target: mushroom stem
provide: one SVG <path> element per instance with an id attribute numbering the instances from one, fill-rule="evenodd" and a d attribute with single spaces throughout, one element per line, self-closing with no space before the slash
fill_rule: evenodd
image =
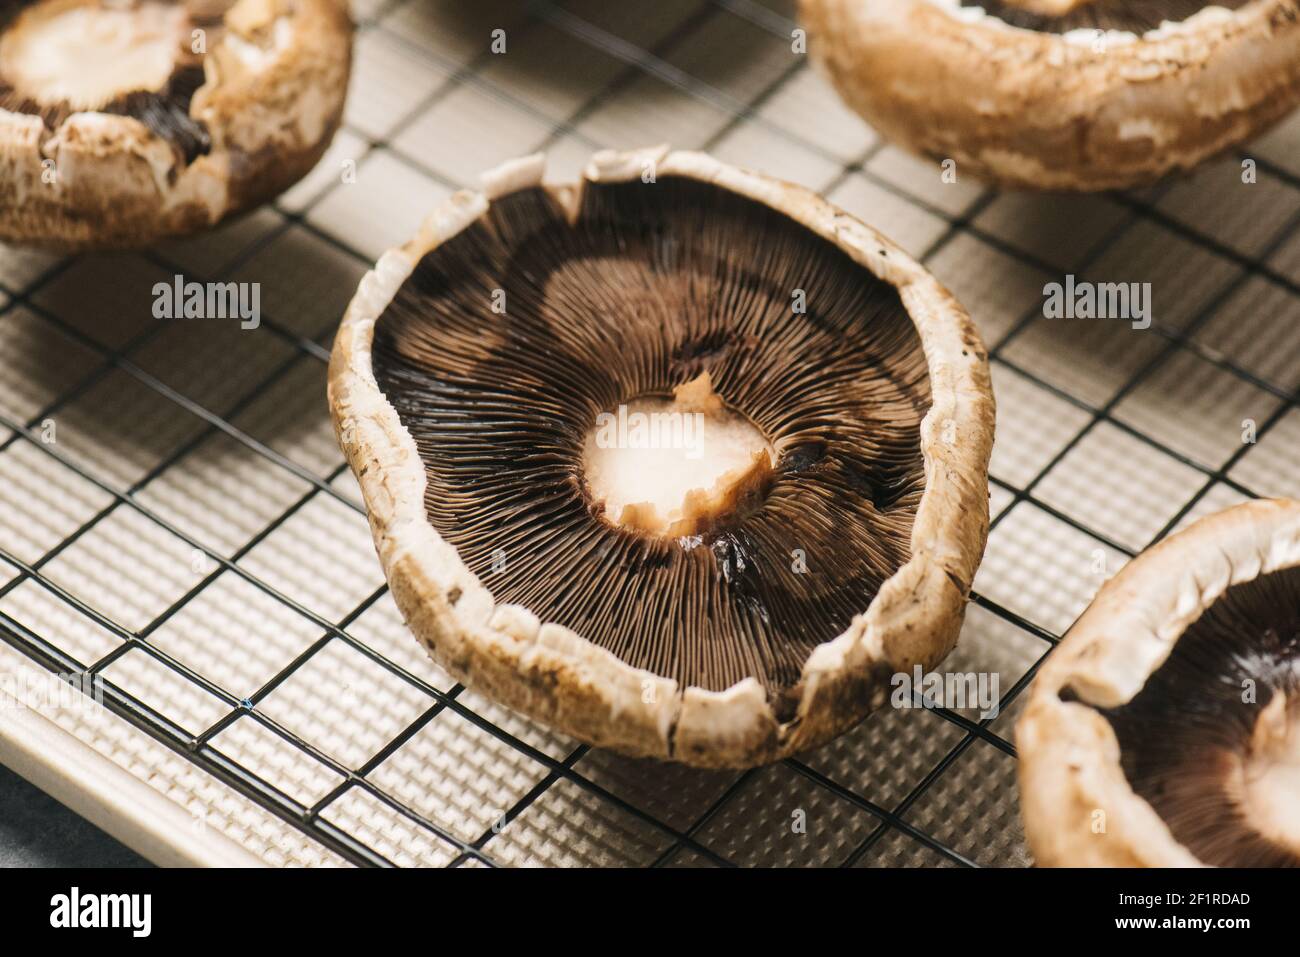
<path id="1" fill-rule="evenodd" d="M 4 76 L 14 88 L 44 107 L 63 102 L 76 109 L 95 110 L 119 96 L 138 90 L 155 90 L 164 87 L 174 70 L 182 47 L 188 45 L 188 16 L 184 6 L 152 2 L 122 6 L 103 6 L 77 0 L 45 0 L 26 9 L 0 41 L 0 58 Z"/>
<path id="2" fill-rule="evenodd" d="M 1296 795 L 1300 793 L 1300 697 L 1293 693 L 1289 696 L 1280 690 L 1275 692 L 1257 720 L 1242 767 L 1239 799 L 1249 819 L 1262 834 L 1300 854 L 1300 810 L 1296 804 Z"/>
<path id="3" fill-rule="evenodd" d="M 708 371 L 674 388 L 672 401 L 654 397 L 642 398 L 599 416 L 584 449 L 584 473 L 590 497 L 611 523 L 646 534 L 674 538 L 702 534 L 760 500 L 774 474 L 775 457 L 766 439 L 750 421 L 727 408 L 714 390 Z"/>

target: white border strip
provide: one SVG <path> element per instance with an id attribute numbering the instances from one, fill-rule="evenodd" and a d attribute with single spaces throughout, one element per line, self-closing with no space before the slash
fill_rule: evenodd
<path id="1" fill-rule="evenodd" d="M 197 828 L 189 812 L 45 717 L 11 700 L 0 703 L 0 761 L 25 779 L 157 865 L 173 867 L 264 867 L 266 863 L 212 827 Z"/>

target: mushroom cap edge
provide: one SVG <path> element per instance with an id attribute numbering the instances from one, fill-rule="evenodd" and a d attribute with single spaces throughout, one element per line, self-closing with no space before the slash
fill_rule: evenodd
<path id="1" fill-rule="evenodd" d="M 1202 865 L 1175 837 L 1151 805 L 1133 791 L 1121 767 L 1119 742 L 1107 719 L 1092 706 L 1113 707 L 1130 701 L 1166 659 L 1187 627 L 1232 585 L 1300 564 L 1300 501 L 1262 498 L 1205 517 L 1137 556 L 1102 586 L 1092 603 L 1048 657 L 1035 680 L 1027 708 L 1015 726 L 1022 811 L 1028 841 L 1038 863 L 1047 866 L 1110 866 L 1185 867 Z M 1068 687 L 1085 703 L 1061 700 L 1060 692 Z"/>
<path id="2" fill-rule="evenodd" d="M 1115 30 L 1100 52 L 1080 39 L 1011 27 L 997 18 L 964 21 L 938 0 L 800 0 L 800 22 L 809 29 L 814 59 L 847 104 L 891 140 L 924 157 L 955 160 L 958 168 L 994 185 L 1035 190 L 1099 191 L 1143 185 L 1176 170 L 1185 171 L 1268 128 L 1300 103 L 1300 7 L 1295 0 L 1255 0 L 1232 12 L 1210 6 L 1190 19 L 1140 36 Z"/>
<path id="3" fill-rule="evenodd" d="M 362 280 L 338 331 L 330 362 L 328 391 L 336 434 L 363 491 L 375 544 L 398 606 L 413 633 L 449 674 L 505 704 L 598 747 L 705 767 L 746 767 L 770 762 L 824 742 L 859 721 L 885 695 L 879 669 L 936 665 L 954 646 L 988 531 L 987 471 L 995 414 L 985 349 L 971 320 L 946 290 L 895 244 L 803 188 L 729 166 L 706 155 L 660 148 L 595 154 L 580 184 L 543 184 L 544 156 L 513 160 L 483 175 L 483 192 L 461 190 L 444 201 L 425 221 L 415 239 L 387 252 Z M 693 178 L 766 204 L 836 245 L 897 289 L 918 331 L 930 371 L 931 407 L 920 426 L 926 485 L 912 528 L 912 555 L 843 634 L 815 648 L 805 663 L 795 718 L 781 723 L 752 676 L 718 692 L 687 686 L 629 665 L 561 625 L 543 622 L 522 606 L 494 603 L 493 596 L 424 517 L 424 468 L 412 439 L 374 380 L 370 353 L 374 324 L 422 256 L 480 217 L 494 197 L 541 184 L 575 217 L 585 182 L 619 182 L 638 177 L 646 162 L 655 162 L 658 175 Z"/>

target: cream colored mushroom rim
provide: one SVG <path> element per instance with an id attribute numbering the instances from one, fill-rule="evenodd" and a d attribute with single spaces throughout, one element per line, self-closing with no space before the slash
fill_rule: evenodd
<path id="1" fill-rule="evenodd" d="M 1116 29 L 1073 29 L 1063 32 L 1016 27 L 978 7 L 962 7 L 959 0 L 801 0 L 801 14 L 814 37 L 813 51 L 848 104 L 886 134 L 925 157 L 954 159 L 982 178 L 1020 188 L 1082 190 L 1126 188 L 1199 163 L 1230 148 L 1284 116 L 1300 96 L 1300 0 L 1250 0 L 1234 10 L 1209 4 L 1179 22 L 1164 22 L 1139 34 Z M 1002 8 L 1064 8 L 1070 18 L 1106 7 L 1067 0 L 995 0 Z"/>
<path id="2" fill-rule="evenodd" d="M 1197 866 L 1199 862 L 1175 837 L 1155 809 L 1132 789 L 1120 764 L 1120 746 L 1111 725 L 1096 708 L 1116 708 L 1131 701 L 1166 660 L 1187 628 L 1232 586 L 1300 565 L 1300 501 L 1256 500 L 1204 518 L 1134 559 L 1103 587 L 1060 645 L 1050 654 L 1035 681 L 1028 706 L 1016 730 L 1027 837 L 1040 865 Z"/>
<path id="3" fill-rule="evenodd" d="M 865 676 L 884 659 L 908 667 L 915 661 L 933 664 L 949 650 L 987 537 L 987 471 L 994 415 L 986 352 L 970 319 L 946 290 L 895 244 L 803 188 L 726 165 L 707 155 L 659 148 L 596 154 L 584 172 L 585 183 L 612 183 L 632 181 L 651 163 L 659 176 L 695 179 L 770 206 L 844 250 L 853 260 L 896 288 L 919 334 L 930 374 L 931 406 L 920 426 L 926 485 L 912 525 L 912 557 L 885 582 L 876 598 L 843 634 L 815 648 L 804 665 L 797 717 L 779 727 L 760 685 L 751 676 L 720 692 L 688 687 L 634 667 L 559 625 L 539 622 L 527 608 L 495 603 L 490 592 L 430 524 L 424 511 L 425 471 L 414 441 L 377 385 L 370 359 L 375 323 L 423 255 L 476 221 L 499 196 L 542 185 L 575 220 L 584 184 L 544 184 L 545 157 L 538 155 L 511 161 L 484 175 L 482 192 L 460 190 L 429 215 L 414 239 L 386 253 L 363 279 L 339 329 L 330 365 L 330 402 L 339 441 L 361 486 L 379 555 L 406 622 L 458 679 L 472 671 L 510 704 L 598 743 L 633 753 L 680 757 L 672 747 L 675 734 L 716 742 L 716 753 L 697 755 L 701 764 L 745 764 L 782 754 L 807 737 L 794 731 L 842 681 L 846 670 Z M 595 726 L 580 714 L 564 716 L 503 689 L 481 665 L 503 661 L 510 667 L 556 674 L 599 703 Z M 916 631 L 916 608 L 930 609 L 952 634 L 938 643 Z"/>

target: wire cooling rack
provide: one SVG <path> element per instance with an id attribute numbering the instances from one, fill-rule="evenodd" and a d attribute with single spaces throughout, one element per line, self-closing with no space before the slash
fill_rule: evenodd
<path id="1" fill-rule="evenodd" d="M 102 710 L 38 703 L 46 718 L 210 828 L 269 864 L 482 865 L 1021 865 L 1029 862 L 1018 817 L 1012 725 L 1035 668 L 1105 580 L 1136 552 L 1196 516 L 1256 495 L 1300 495 L 1300 114 L 1243 152 L 1152 190 L 1087 198 L 999 194 L 896 151 L 848 113 L 793 45 L 791 2 L 664 0 L 652 3 L 362 0 L 347 124 L 316 171 L 276 203 L 214 233 L 144 254 L 62 259 L 0 248 L 0 672 L 17 681 L 49 672 L 93 678 L 104 694 Z M 355 485 L 332 438 L 325 398 L 326 358 L 335 325 L 364 270 L 449 193 L 505 158 L 546 149 L 553 176 L 574 175 L 593 149 L 661 143 L 696 149 L 809 186 L 898 240 L 948 284 L 976 319 L 991 350 L 1000 417 L 992 470 L 993 529 L 960 644 L 943 668 L 997 674 L 1002 713 L 883 710 L 822 750 L 747 773 L 703 772 L 616 757 L 550 733 L 459 686 L 429 661 L 406 632 L 385 589 Z M 153 320 L 151 287 L 179 273 L 190 279 L 261 282 L 263 323 L 255 332 L 225 322 Z M 1043 285 L 1069 273 L 1099 281 L 1151 282 L 1155 323 L 1142 332 L 1121 321 L 1043 319 Z"/>

